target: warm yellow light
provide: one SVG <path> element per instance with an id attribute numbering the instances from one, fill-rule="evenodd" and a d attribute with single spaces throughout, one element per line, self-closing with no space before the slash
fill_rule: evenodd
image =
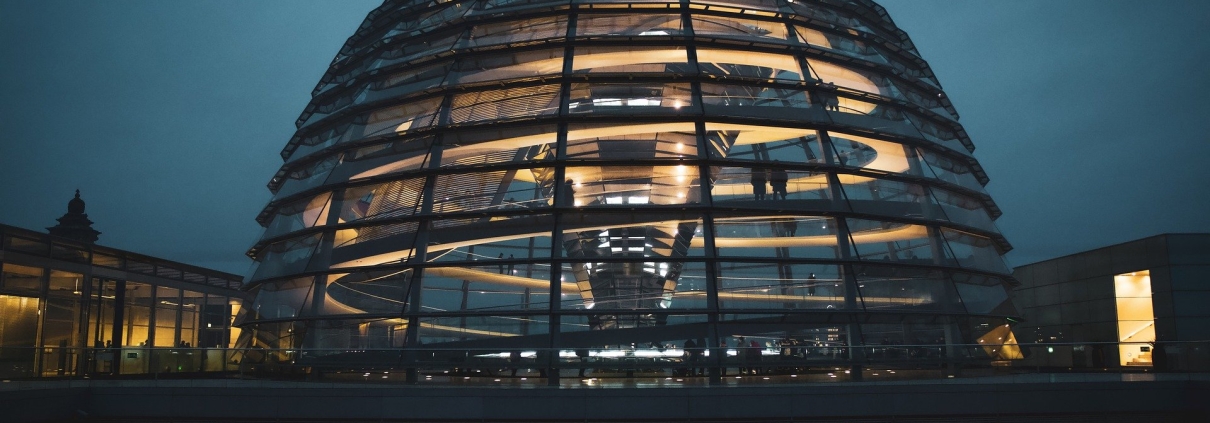
<path id="1" fill-rule="evenodd" d="M 1152 364 L 1152 353 L 1148 348 L 1156 339 L 1150 274 L 1149 270 L 1142 270 L 1114 276 L 1115 298 L 1118 324 L 1119 354 L 1120 366 L 1148 366 Z"/>

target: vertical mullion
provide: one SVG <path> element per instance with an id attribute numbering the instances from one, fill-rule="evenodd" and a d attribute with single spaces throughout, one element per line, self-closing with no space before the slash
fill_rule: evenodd
<path id="1" fill-rule="evenodd" d="M 695 78 L 691 85 L 693 98 L 699 111 L 695 120 L 695 128 L 697 145 L 700 198 L 707 211 L 703 211 L 702 217 L 704 249 L 707 298 L 707 323 L 706 348 L 710 354 L 708 366 L 709 383 L 713 385 L 721 384 L 721 371 L 726 351 L 720 348 L 719 329 L 718 289 L 713 231 L 713 214 L 708 210 L 713 204 L 709 179 L 710 171 L 704 160 L 709 157 L 709 149 L 707 145 L 701 84 Z M 695 76 L 701 73 L 696 48 L 696 41 L 689 4 L 689 0 L 680 0 L 681 16 L 683 29 L 688 41 L 686 48 L 690 69 L 694 70 Z"/>
<path id="2" fill-rule="evenodd" d="M 413 252 L 408 261 L 414 265 L 422 265 L 427 262 L 427 238 L 434 217 L 432 212 L 437 175 L 431 171 L 440 168 L 444 136 L 438 135 L 433 141 L 429 157 L 424 188 L 422 189 L 421 208 L 415 236 L 412 244 Z M 420 318 L 424 267 L 414 267 L 408 286 L 409 290 L 405 303 L 406 309 L 401 311 L 407 322 L 407 329 L 405 333 L 405 352 L 400 355 L 406 369 L 406 383 L 416 383 L 418 379 L 418 369 L 414 366 L 418 358 L 415 349 L 420 346 L 419 333 L 421 326 Z M 453 94 L 444 97 L 438 117 L 438 122 L 448 122 Z"/>
<path id="3" fill-rule="evenodd" d="M 566 170 L 567 133 L 568 129 L 566 121 L 561 119 L 557 126 L 553 196 L 554 196 L 552 218 L 554 223 L 551 232 L 549 262 L 548 326 L 547 363 L 542 363 L 547 369 L 547 385 L 552 386 L 560 386 L 560 370 L 558 351 L 561 346 L 561 326 L 563 231 L 563 212 L 576 206 L 569 186 L 565 186 Z M 568 16 L 568 23 L 561 80 L 559 116 L 564 118 L 569 114 L 570 92 L 570 77 L 573 71 L 574 50 L 572 41 L 575 36 L 578 20 L 578 14 L 575 4 Z"/>

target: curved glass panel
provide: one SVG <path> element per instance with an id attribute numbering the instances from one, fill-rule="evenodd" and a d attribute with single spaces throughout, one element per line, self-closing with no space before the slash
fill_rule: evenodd
<path id="1" fill-rule="evenodd" d="M 526 19 L 514 21 L 482 24 L 474 26 L 468 37 L 463 40 L 463 48 L 471 48 L 489 46 L 497 44 L 528 44 L 546 39 L 564 37 L 567 32 L 567 20 L 565 16 Z"/>
<path id="2" fill-rule="evenodd" d="M 555 84 L 537 87 L 524 87 L 455 95 L 450 108 L 451 123 L 458 124 L 482 121 L 496 121 L 555 114 L 559 109 L 558 100 L 559 87 Z"/>
<path id="3" fill-rule="evenodd" d="M 613 166 L 608 168 L 600 167 L 567 167 L 565 186 L 569 184 L 574 206 L 589 207 L 639 205 L 667 205 L 697 203 L 701 198 L 700 182 L 698 178 L 698 168 L 680 165 L 676 166 Z"/>
<path id="4" fill-rule="evenodd" d="M 959 265 L 966 268 L 1002 273 L 1007 273 L 1008 269 L 994 243 L 988 238 L 960 231 L 942 228 L 941 233 L 945 238 L 954 254 Z"/>
<path id="5" fill-rule="evenodd" d="M 379 219 L 413 215 L 418 211 L 421 201 L 424 178 L 396 181 L 371 185 L 346 188 L 342 193 L 337 223 L 340 224 L 359 221 L 365 219 Z"/>
<path id="6" fill-rule="evenodd" d="M 696 155 L 698 147 L 692 124 L 673 123 L 671 124 L 644 125 L 590 124 L 569 124 L 567 139 L 567 158 L 571 160 L 624 160 L 670 158 L 688 158 Z"/>
<path id="7" fill-rule="evenodd" d="M 727 50 L 712 48 L 698 48 L 697 52 L 700 70 L 703 74 L 708 76 L 761 81 L 769 80 L 791 82 L 798 82 L 803 81 L 803 73 L 796 58 L 790 55 L 736 50 Z"/>
<path id="8" fill-rule="evenodd" d="M 313 287 L 313 278 L 307 277 L 263 284 L 257 289 L 256 299 L 252 305 L 251 310 L 258 319 L 280 319 L 298 316 L 311 302 Z"/>
<path id="9" fill-rule="evenodd" d="M 956 287 L 968 312 L 976 314 L 991 314 L 999 311 L 1003 313 L 1012 311 L 1008 293 L 1002 281 L 998 279 L 985 276 L 960 273 L 956 273 L 953 277 Z M 1009 309 L 1002 308 L 1007 302 Z"/>
<path id="10" fill-rule="evenodd" d="M 489 55 L 468 57 L 460 60 L 454 68 L 454 74 L 450 77 L 455 83 L 462 84 L 537 77 L 547 75 L 559 75 L 563 68 L 564 49 L 544 50 L 500 53 Z"/>
<path id="11" fill-rule="evenodd" d="M 788 30 L 785 24 L 781 22 L 765 21 L 728 17 L 724 16 L 692 15 L 691 20 L 695 35 L 699 37 L 714 37 L 785 43 L 790 40 Z"/>
<path id="12" fill-rule="evenodd" d="M 745 263 L 735 262 L 724 262 L 719 264 L 719 307 L 731 309 L 845 309 L 845 286 L 841 267 L 834 265 Z"/>
<path id="13" fill-rule="evenodd" d="M 270 222 L 263 237 L 270 238 L 319 225 L 326 224 L 329 211 L 331 193 L 324 193 L 311 198 L 289 204 L 278 208 L 274 217 Z"/>
<path id="14" fill-rule="evenodd" d="M 657 74 L 676 73 L 681 74 L 696 73 L 696 69 L 689 65 L 687 49 L 683 46 L 633 47 L 599 46 L 584 46 L 575 48 L 575 57 L 573 61 L 573 74 L 616 74 L 631 75 L 657 73 Z"/>
<path id="15" fill-rule="evenodd" d="M 883 309 L 898 309 L 918 311 L 936 310 L 941 311 L 962 311 L 961 301 L 950 279 L 941 271 L 900 267 L 880 266 L 860 266 L 855 268 L 856 276 L 864 307 L 868 310 Z"/>
<path id="16" fill-rule="evenodd" d="M 757 257 L 761 258 L 776 257 L 780 259 L 840 259 L 845 257 L 839 243 L 838 233 L 840 229 L 834 218 L 826 217 L 796 216 L 730 217 L 715 216 L 714 243 L 720 257 Z"/>
<path id="17" fill-rule="evenodd" d="M 683 35 L 683 27 L 680 15 L 674 14 L 615 14 L 597 15 L 581 15 L 577 22 L 576 37 L 599 36 L 636 36 L 643 37 L 677 35 Z"/>
<path id="18" fill-rule="evenodd" d="M 571 95 L 568 107 L 571 114 L 631 114 L 676 113 L 694 105 L 689 84 L 598 84 L 576 83 L 571 85 Z"/>

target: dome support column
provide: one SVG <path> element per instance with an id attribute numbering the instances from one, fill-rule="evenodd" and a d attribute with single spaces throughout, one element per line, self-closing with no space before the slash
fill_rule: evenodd
<path id="1" fill-rule="evenodd" d="M 845 290 L 845 309 L 851 312 L 861 308 L 857 298 L 859 288 L 852 263 L 856 258 L 852 256 L 850 230 L 844 218 L 837 218 L 837 248 L 839 258 L 843 260 L 842 268 Z M 846 326 L 846 334 L 850 364 L 850 379 L 859 382 L 862 378 L 862 365 L 865 361 L 865 355 L 863 337 L 857 313 L 849 313 L 849 320 Z M 835 210 L 851 210 L 840 187 L 840 182 L 835 173 L 829 173 L 828 178 L 833 198 L 833 206 Z M 820 131 L 821 148 L 827 165 L 834 166 L 836 162 L 835 152 L 832 141 L 825 131 Z"/>
<path id="2" fill-rule="evenodd" d="M 414 269 L 406 300 L 406 310 L 403 310 L 408 324 L 403 355 L 406 371 L 405 383 L 414 384 L 419 382 L 419 373 L 416 364 L 419 358 L 416 348 L 420 347 L 419 331 L 421 330 L 421 302 L 424 267 Z M 427 262 L 428 234 L 434 217 L 432 212 L 437 175 L 429 175 L 423 188 L 420 215 L 424 217 L 418 222 L 417 233 L 413 243 L 414 253 L 408 261 L 414 264 L 423 264 Z M 435 168 L 440 166 L 443 144 L 443 136 L 438 136 L 432 143 L 428 167 Z M 447 120 L 452 97 L 446 95 L 441 106 L 441 121 Z"/>
<path id="3" fill-rule="evenodd" d="M 552 263 L 550 268 L 549 309 L 549 331 L 548 343 L 545 347 L 549 353 L 545 355 L 547 359 L 547 363 L 540 363 L 547 368 L 547 385 L 557 387 L 560 383 L 561 366 L 558 347 L 562 344 L 560 338 L 561 327 L 562 273 L 563 257 L 565 249 L 561 247 L 563 236 L 563 214 L 567 209 L 575 207 L 573 198 L 564 198 L 574 195 L 561 183 L 557 183 L 554 202 L 556 206 L 551 238 L 552 242 Z M 561 163 L 566 157 L 566 136 L 567 128 L 565 123 L 560 123 L 556 144 L 556 161 Z M 560 165 L 555 168 L 555 181 L 561 181 L 565 180 L 566 175 L 564 166 Z M 563 89 L 565 105 L 568 89 Z"/>
<path id="4" fill-rule="evenodd" d="M 703 226 L 704 255 L 707 262 L 705 269 L 707 300 L 707 327 L 706 344 L 710 356 L 707 374 L 711 385 L 722 385 L 721 377 L 726 356 L 726 349 L 722 348 L 718 327 L 719 323 L 718 290 L 713 231 L 713 218 L 711 213 L 705 211 L 702 216 Z M 689 0 L 680 0 L 681 21 L 685 35 L 690 39 L 687 50 L 687 60 L 690 67 L 700 73 L 700 69 L 690 8 Z M 699 118 L 695 121 L 696 143 L 698 147 L 698 159 L 710 157 L 705 137 L 706 131 L 704 120 Z M 709 170 L 708 166 L 699 166 L 699 187 L 702 191 L 700 197 L 703 205 L 711 205 Z M 691 86 L 693 100 L 698 106 L 698 110 L 704 110 L 700 83 L 694 82 Z"/>
<path id="5" fill-rule="evenodd" d="M 714 385 L 722 385 L 722 372 L 726 365 L 726 349 L 721 347 L 721 341 L 718 328 L 719 322 L 718 292 L 716 251 L 713 215 L 707 211 L 702 213 L 702 230 L 704 257 L 707 261 L 705 268 L 707 315 L 707 334 L 709 345 L 710 357 L 709 384 Z M 710 170 L 708 166 L 702 164 L 699 168 L 699 187 L 702 204 L 708 206 L 712 205 Z M 696 125 L 698 150 L 699 157 L 709 157 L 707 152 L 708 148 L 705 136 L 706 132 L 704 120 L 697 120 Z M 700 101 L 700 85 L 695 83 L 695 101 Z M 692 61 L 696 62 L 695 56 Z"/>

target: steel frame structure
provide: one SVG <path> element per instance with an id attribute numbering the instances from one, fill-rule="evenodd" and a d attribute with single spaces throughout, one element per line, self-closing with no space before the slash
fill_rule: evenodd
<path id="1" fill-rule="evenodd" d="M 983 187 L 988 182 L 956 113 L 927 64 L 880 6 L 866 0 L 642 1 L 546 0 L 388 1 L 372 12 L 334 60 L 297 123 L 298 131 L 281 153 L 285 162 L 268 186 L 275 196 L 257 219 L 267 231 L 248 253 L 258 262 L 245 285 L 258 299 L 239 320 L 246 347 L 308 351 L 275 358 L 296 365 L 382 347 L 401 352 L 382 366 L 417 367 L 405 352 L 422 349 L 598 351 L 700 345 L 724 369 L 733 346 L 779 351 L 786 344 L 819 349 L 844 348 L 845 360 L 855 366 L 879 361 L 878 353 L 858 346 L 882 343 L 952 345 L 981 342 L 1016 314 L 1005 288 L 1013 283 L 1002 257 L 1011 247 L 993 224 L 1001 213 Z M 984 360 L 1006 358 L 1000 348 L 988 348 Z M 547 354 L 545 366 L 559 368 L 559 354 Z"/>

